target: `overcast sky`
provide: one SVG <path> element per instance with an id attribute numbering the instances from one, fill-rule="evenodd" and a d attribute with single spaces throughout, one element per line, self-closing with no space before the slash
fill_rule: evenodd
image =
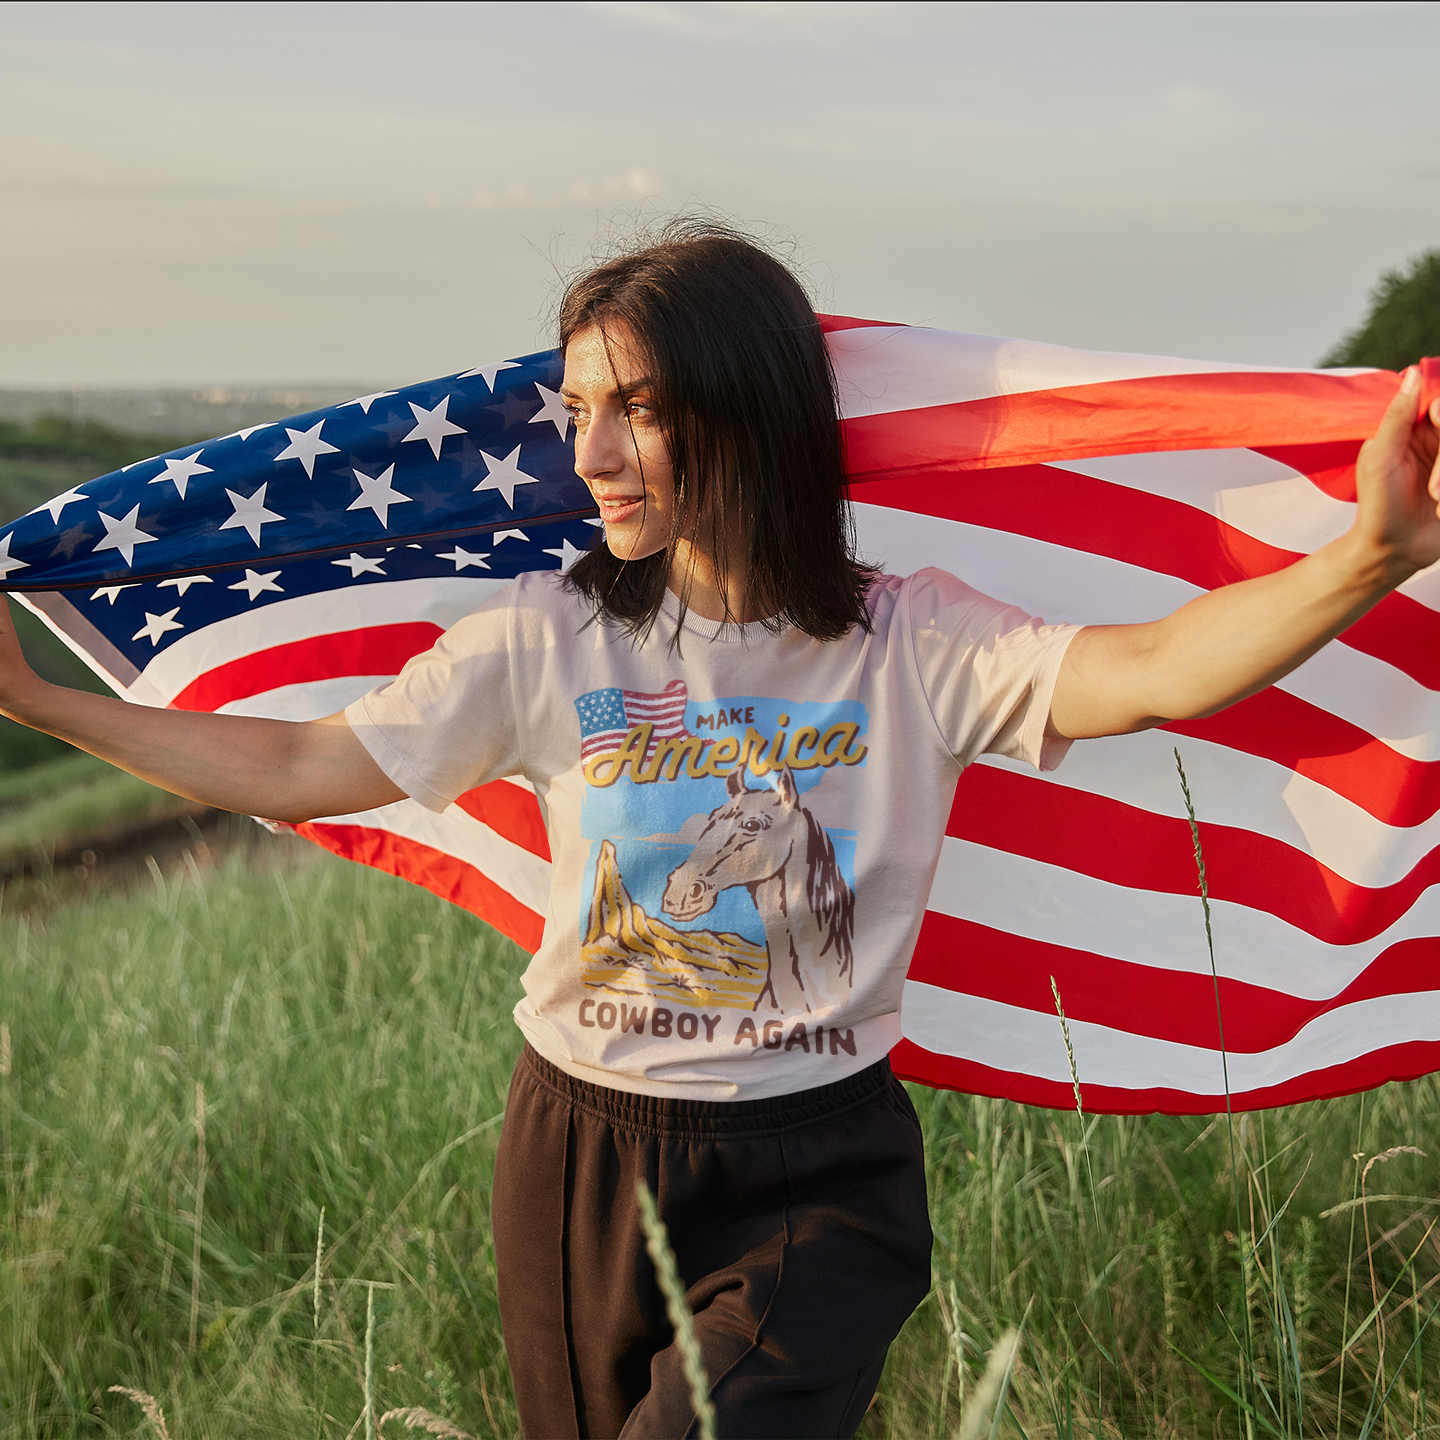
<path id="1" fill-rule="evenodd" d="M 1281 364 L 1310 364 L 1358 319 L 1378 271 L 1440 241 L 1440 6 L 1432 4 L 897 4 L 465 3 L 8 4 L 0 22 L 0 386 L 297 380 L 412 381 L 547 344 L 556 268 L 575 263 L 618 212 L 702 203 L 793 241 L 823 304 L 839 312 L 1104 348 Z"/>

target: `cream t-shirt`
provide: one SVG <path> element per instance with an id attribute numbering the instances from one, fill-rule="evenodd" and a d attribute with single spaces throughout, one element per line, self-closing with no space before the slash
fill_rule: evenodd
<path id="1" fill-rule="evenodd" d="M 515 1019 L 536 1051 L 574 1077 L 634 1093 L 711 1100 L 766 1098 L 836 1081 L 881 1059 L 898 1040 L 901 986 L 923 915 L 959 773 L 981 753 L 1001 754 L 1053 769 L 1069 744 L 1044 738 L 1056 673 L 1076 626 L 1046 625 L 933 569 L 905 578 L 881 577 L 868 593 L 874 632 L 854 629 L 837 642 L 687 617 L 676 645 L 673 599 L 643 642 L 599 622 L 553 571 L 524 575 L 458 623 L 391 681 L 347 707 L 347 721 L 383 770 L 406 793 L 437 812 L 478 784 L 521 774 L 533 784 L 548 831 L 554 871 L 542 942 L 525 973 Z"/>

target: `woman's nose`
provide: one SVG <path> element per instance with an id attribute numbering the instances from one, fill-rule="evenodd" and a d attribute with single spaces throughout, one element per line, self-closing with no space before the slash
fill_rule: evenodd
<path id="1" fill-rule="evenodd" d="M 589 480 L 618 472 L 624 465 L 624 439 L 613 424 L 598 418 L 590 421 L 583 430 L 577 427 L 575 442 L 575 471 L 582 478 Z"/>

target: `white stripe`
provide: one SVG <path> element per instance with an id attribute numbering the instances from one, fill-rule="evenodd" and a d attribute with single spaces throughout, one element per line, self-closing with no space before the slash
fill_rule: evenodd
<path id="1" fill-rule="evenodd" d="M 962 1057 L 1000 1070 L 1035 1076 L 1069 1085 L 1071 1074 L 1057 1016 L 949 991 L 908 979 L 904 986 L 901 1014 L 902 1034 L 932 1052 Z M 1352 1061 L 1380 1048 L 1409 1041 L 1440 1041 L 1440 991 L 1362 1000 L 1315 1018 L 1290 1041 L 1257 1054 L 1228 1053 L 1229 1087 L 1233 1093 L 1279 1084 L 1319 1069 Z M 1224 1093 L 1220 1051 L 1140 1035 L 1067 1017 L 1082 1093 L 1086 1084 L 1128 1088 L 1165 1087 L 1202 1096 Z"/>
<path id="2" fill-rule="evenodd" d="M 281 600 L 214 622 L 191 634 L 180 636 L 145 667 L 142 677 L 169 701 L 201 674 L 268 648 L 333 633 L 372 626 L 428 622 L 445 629 L 511 582 L 503 579 L 456 576 L 380 582 Z"/>
<path id="3" fill-rule="evenodd" d="M 317 818 L 314 824 L 361 826 L 388 832 L 445 852 L 472 866 L 543 919 L 547 910 L 552 864 L 509 841 L 453 804 L 438 815 L 410 799 L 390 805 L 354 814 Z"/>
<path id="4" fill-rule="evenodd" d="M 1085 475 L 1183 503 L 1212 516 L 1271 546 L 1306 554 L 1343 535 L 1353 522 L 1357 505 L 1332 498 L 1298 471 L 1253 451 L 1233 449 L 1130 455 L 1058 462 L 1053 468 Z M 1430 609 L 1440 610 L 1440 563 L 1403 582 L 1400 591 Z"/>
<path id="5" fill-rule="evenodd" d="M 1087 384 L 1149 377 L 1234 372 L 1286 374 L 1315 373 L 1290 369 L 1111 352 L 1081 350 L 1044 343 L 908 326 L 871 326 L 831 332 L 826 338 L 835 370 L 843 417 L 851 418 Z"/>
<path id="6" fill-rule="evenodd" d="M 394 676 L 342 676 L 329 679 L 287 685 L 235 700 L 219 707 L 215 713 L 240 715 L 296 721 L 307 721 L 338 713 L 354 700 L 385 683 Z"/>
<path id="7" fill-rule="evenodd" d="M 1173 755 L 1178 747 L 1186 769 L 1198 819 L 1264 835 L 1308 855 L 1356 885 L 1379 889 L 1403 879 L 1440 841 L 1440 812 L 1413 828 L 1387 825 L 1340 795 L 1278 763 L 1194 738 L 1153 730 L 1131 735 L 1096 738 L 1072 746 L 1059 769 L 1040 777 L 1024 763 L 988 755 L 978 762 L 1011 771 L 1031 781 L 1112 799 L 1154 814 L 1180 818 L 1186 817 Z"/>
<path id="8" fill-rule="evenodd" d="M 865 503 L 853 506 L 862 551 L 883 561 L 890 556 L 897 573 L 907 574 L 929 565 L 948 570 L 983 592 L 1045 618 L 1083 624 L 1136 623 L 1162 618 L 1205 591 L 1180 579 L 1119 561 L 1002 531 Z M 1344 645 L 1330 644 L 1279 683 L 1277 687 L 1344 718 L 1413 760 L 1440 760 L 1440 697 L 1391 665 Z"/>
<path id="9" fill-rule="evenodd" d="M 1052 468 L 1083 475 L 1183 503 L 1278 548 L 1307 553 L 1343 534 L 1353 521 L 1357 506 L 1331 497 L 1292 468 L 1249 449 L 1227 449 L 1129 455 L 1058 461 Z"/>
<path id="10" fill-rule="evenodd" d="M 1163 969 L 1210 975 L 1200 895 L 1178 895 L 1116 885 L 1066 868 L 946 836 L 926 909 L 1033 940 Z M 1218 974 L 1310 1000 L 1327 1000 L 1344 991 L 1385 948 L 1402 941 L 1440 935 L 1440 887 L 1425 889 L 1408 912 L 1375 938 L 1352 945 L 1329 945 L 1270 913 L 1211 897 Z M 963 974 L 957 968 L 957 988 L 963 988 Z"/>

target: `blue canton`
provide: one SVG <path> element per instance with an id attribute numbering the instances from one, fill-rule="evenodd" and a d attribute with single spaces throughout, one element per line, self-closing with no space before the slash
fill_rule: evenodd
<path id="1" fill-rule="evenodd" d="M 142 636 L 149 652 L 171 635 L 176 589 L 153 594 L 154 583 L 202 574 L 212 578 L 179 592 L 190 600 L 243 606 L 299 583 L 291 569 L 265 579 L 276 563 L 344 564 L 357 581 L 369 574 L 457 573 L 470 553 L 494 555 L 485 568 L 497 576 L 566 564 L 595 539 L 583 523 L 596 509 L 574 470 L 569 417 L 557 394 L 564 364 L 558 351 L 546 351 L 339 405 L 176 449 L 76 486 L 0 529 L 0 585 L 11 591 L 83 590 L 148 583 Z M 125 592 L 101 603 L 132 606 L 140 598 Z M 505 531 L 514 529 L 527 537 L 506 551 Z M 246 592 L 241 600 L 222 600 L 228 586 Z M 529 547 L 530 561 L 519 566 L 520 550 Z"/>

